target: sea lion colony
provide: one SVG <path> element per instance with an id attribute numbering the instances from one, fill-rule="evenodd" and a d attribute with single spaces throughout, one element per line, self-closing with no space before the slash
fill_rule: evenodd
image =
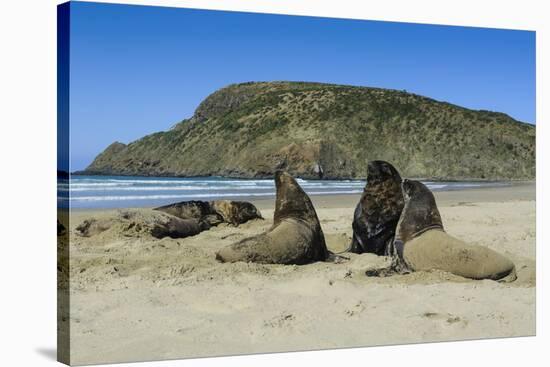
<path id="1" fill-rule="evenodd" d="M 382 161 L 371 161 L 368 165 L 367 183 L 355 210 L 352 226 L 353 230 L 352 242 L 347 251 L 357 253 L 371 253 L 393 257 L 391 268 L 367 272 L 367 275 L 388 275 L 414 271 L 441 270 L 472 279 L 515 280 L 515 265 L 504 256 L 483 246 L 467 244 L 446 234 L 433 194 L 422 182 L 401 178 L 398 172 L 390 163 Z M 322 229 L 314 207 L 310 199 L 293 177 L 281 170 L 275 173 L 276 201 L 272 227 L 265 233 L 238 241 L 216 252 L 216 259 L 221 262 L 248 262 L 301 265 L 317 261 L 331 261 L 341 257 L 328 251 Z M 148 212 L 119 211 L 114 217 L 101 221 L 92 219 L 85 221 L 76 228 L 78 235 L 93 236 L 107 230 L 116 223 L 122 222 L 124 231 L 148 232 L 156 238 L 192 236 L 224 222 L 236 226 L 252 219 L 263 219 L 259 211 L 252 203 L 221 200 L 209 202 L 195 201 L 182 202 L 160 207 Z"/>

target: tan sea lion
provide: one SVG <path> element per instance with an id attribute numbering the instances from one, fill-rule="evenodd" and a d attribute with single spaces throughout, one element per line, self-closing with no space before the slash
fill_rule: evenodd
<path id="1" fill-rule="evenodd" d="M 253 219 L 263 219 L 258 209 L 251 203 L 242 201 L 218 200 L 209 202 L 211 207 L 216 213 L 222 217 L 224 222 L 237 226 Z"/>
<path id="2" fill-rule="evenodd" d="M 129 209 L 127 210 L 120 210 L 108 215 L 97 218 L 93 217 L 86 219 L 75 228 L 77 234 L 84 237 L 92 237 L 112 229 L 117 233 L 126 237 L 131 236 L 139 236 L 145 232 L 156 238 L 162 238 L 166 237 L 177 238 L 182 238 L 195 235 L 205 229 L 200 222 L 195 219 L 182 219 L 172 215 L 147 209 Z"/>
<path id="3" fill-rule="evenodd" d="M 329 256 L 324 237 L 317 215 L 309 197 L 298 184 L 294 178 L 287 173 L 279 170 L 275 174 L 276 194 L 276 202 L 273 226 L 265 233 L 245 239 L 221 249 L 216 255 L 216 259 L 222 262 L 234 262 L 238 261 L 277 264 L 304 264 L 316 261 L 325 261 Z"/>
<path id="4" fill-rule="evenodd" d="M 402 185 L 405 205 L 398 224 L 394 244 L 397 256 L 403 267 L 415 271 L 436 269 L 449 272 L 464 277 L 474 279 L 487 279 L 498 280 L 506 277 L 508 281 L 515 280 L 515 266 L 508 258 L 484 246 L 468 244 L 447 234 L 444 229 L 439 211 L 432 193 L 422 182 L 404 179 Z"/>
<path id="5" fill-rule="evenodd" d="M 352 225 L 353 231 L 352 243 L 348 251 L 355 253 L 373 253 L 379 255 L 390 255 L 389 251 L 393 242 L 397 224 L 404 206 L 404 201 L 401 186 L 401 177 L 398 172 L 390 163 L 383 161 L 370 161 L 368 165 L 367 182 L 355 211 Z"/>

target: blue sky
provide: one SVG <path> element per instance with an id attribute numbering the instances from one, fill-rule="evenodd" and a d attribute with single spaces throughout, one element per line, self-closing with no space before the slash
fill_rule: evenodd
<path id="1" fill-rule="evenodd" d="M 505 30 L 305 17 L 108 4 L 71 2 L 71 32 L 70 67 L 71 171 L 83 169 L 112 141 L 130 142 L 150 133 L 167 129 L 184 118 L 190 117 L 201 100 L 219 88 L 236 82 L 282 80 L 311 81 L 402 89 L 466 107 L 504 112 L 521 121 L 535 123 L 535 32 Z"/>

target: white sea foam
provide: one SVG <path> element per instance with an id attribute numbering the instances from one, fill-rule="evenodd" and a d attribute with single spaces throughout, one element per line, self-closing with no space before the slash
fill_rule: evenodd
<path id="1" fill-rule="evenodd" d="M 433 190 L 441 189 L 446 187 L 449 185 L 443 184 L 435 184 L 431 185 L 427 185 L 427 187 Z"/>
<path id="2" fill-rule="evenodd" d="M 71 201 L 113 201 L 122 200 L 120 201 L 129 200 L 150 200 L 186 198 L 202 198 L 225 197 L 268 196 L 274 196 L 276 192 L 265 192 L 261 193 L 230 193 L 208 194 L 173 195 L 137 195 L 115 196 L 91 196 L 71 197 Z M 308 192 L 309 195 L 343 194 L 351 194 L 360 193 L 362 190 L 350 190 L 346 191 L 318 191 Z"/>
<path id="3" fill-rule="evenodd" d="M 107 182 L 87 183 L 79 183 L 72 181 L 74 182 L 70 184 L 70 187 L 94 187 L 98 186 L 107 187 L 125 186 L 129 186 L 133 185 L 133 183 L 127 182 L 115 182 L 117 183 L 111 182 Z"/>
<path id="4" fill-rule="evenodd" d="M 78 183 L 71 183 L 71 185 L 85 185 L 89 186 L 100 185 L 108 186 L 117 185 L 146 184 L 159 184 L 163 185 L 170 184 L 188 184 L 192 183 L 201 184 L 211 184 L 222 183 L 226 184 L 230 183 L 233 184 L 252 185 L 260 183 L 271 183 L 274 181 L 269 179 L 261 180 L 226 180 L 192 179 L 194 178 L 186 179 L 175 179 L 167 178 L 163 180 L 153 179 L 107 179 L 103 180 L 95 179 L 73 179 L 73 182 L 78 181 Z"/>
<path id="5" fill-rule="evenodd" d="M 245 187 L 227 186 L 198 187 L 188 186 L 152 186 L 150 187 L 137 186 L 133 187 L 127 187 L 101 188 L 85 188 L 79 187 L 75 188 L 71 188 L 70 192 L 78 192 L 101 191 L 208 191 L 231 190 L 254 190 L 254 188 Z M 267 187 L 263 189 L 270 189 Z M 263 188 L 257 188 L 258 190 Z"/>
<path id="6" fill-rule="evenodd" d="M 71 186 L 70 191 L 75 192 L 111 191 L 209 191 L 232 190 L 259 190 L 274 189 L 275 185 L 269 185 L 253 187 L 247 186 L 209 186 L 208 187 L 202 186 L 125 186 L 117 187 L 119 186 L 111 187 L 83 187 L 79 186 L 75 187 Z M 302 184 L 303 189 L 312 188 L 340 189 L 361 188 L 364 186 L 362 185 L 314 185 Z M 64 188 L 59 191 L 68 191 Z"/>
<path id="7" fill-rule="evenodd" d="M 58 186 L 58 195 L 69 194 L 71 203 L 77 207 L 99 207 L 103 206 L 122 207 L 137 205 L 149 205 L 185 200 L 202 199 L 206 200 L 220 198 L 243 197 L 262 197 L 275 196 L 275 186 L 272 179 L 226 179 L 213 177 L 197 178 L 154 178 L 77 176 L 72 178 L 70 185 L 63 183 Z M 309 195 L 348 194 L 359 194 L 363 192 L 365 181 L 357 180 L 313 180 L 297 179 L 300 185 Z M 450 190 L 457 190 L 465 188 L 492 185 L 501 185 L 506 183 L 448 182 L 441 182 L 429 181 L 424 183 L 433 191 Z"/>
<path id="8" fill-rule="evenodd" d="M 71 182 L 71 186 L 77 185 L 80 186 L 110 186 L 123 185 L 146 184 L 158 184 L 162 185 L 179 184 L 231 184 L 246 185 L 269 184 L 273 184 L 273 179 L 267 179 L 250 180 L 246 179 L 221 179 L 217 180 L 189 178 L 190 179 L 177 179 L 167 178 L 163 180 L 155 179 L 85 179 L 73 178 Z M 330 184 L 334 182 L 341 183 L 360 184 L 364 184 L 364 181 L 354 180 L 320 181 L 297 179 L 297 182 L 301 184 L 317 184 L 319 185 Z"/>

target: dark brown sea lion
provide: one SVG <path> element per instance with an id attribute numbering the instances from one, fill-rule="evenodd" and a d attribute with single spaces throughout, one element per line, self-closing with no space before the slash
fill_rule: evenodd
<path id="1" fill-rule="evenodd" d="M 252 203 L 241 201 L 219 200 L 210 202 L 200 201 L 187 201 L 175 203 L 153 209 L 173 215 L 182 219 L 195 219 L 202 223 L 207 224 L 209 228 L 224 222 L 237 226 L 246 222 L 252 219 L 263 219 L 258 209 Z"/>
<path id="2" fill-rule="evenodd" d="M 276 264 L 302 264 L 326 260 L 329 256 L 321 226 L 314 208 L 308 196 L 298 184 L 294 178 L 287 173 L 278 170 L 275 174 L 276 194 L 276 202 L 273 225 L 266 233 L 245 239 L 221 249 L 216 255 L 216 259 L 222 262 L 235 262 L 239 261 Z"/>
<path id="3" fill-rule="evenodd" d="M 184 201 L 159 207 L 154 209 L 155 210 L 164 212 L 182 219 L 194 219 L 202 223 L 204 223 L 207 229 L 213 226 L 216 226 L 224 221 L 223 217 L 214 210 L 209 202 L 201 201 Z"/>
<path id="4" fill-rule="evenodd" d="M 490 279 L 497 280 L 505 278 L 509 281 L 515 280 L 515 266 L 511 261 L 502 255 L 484 246 L 467 244 L 447 234 L 444 229 L 439 211 L 432 193 L 422 182 L 404 179 L 402 185 L 405 205 L 398 224 L 394 244 L 398 260 L 404 269 L 408 269 L 413 271 L 438 269 L 471 279 Z"/>
<path id="5" fill-rule="evenodd" d="M 404 205 L 401 183 L 401 177 L 395 168 L 389 163 L 382 161 L 370 161 L 368 164 L 367 183 L 354 212 L 354 219 L 352 224 L 353 232 L 352 242 L 349 251 L 356 253 L 373 253 L 379 255 L 388 255 L 393 241 L 397 224 Z"/>

